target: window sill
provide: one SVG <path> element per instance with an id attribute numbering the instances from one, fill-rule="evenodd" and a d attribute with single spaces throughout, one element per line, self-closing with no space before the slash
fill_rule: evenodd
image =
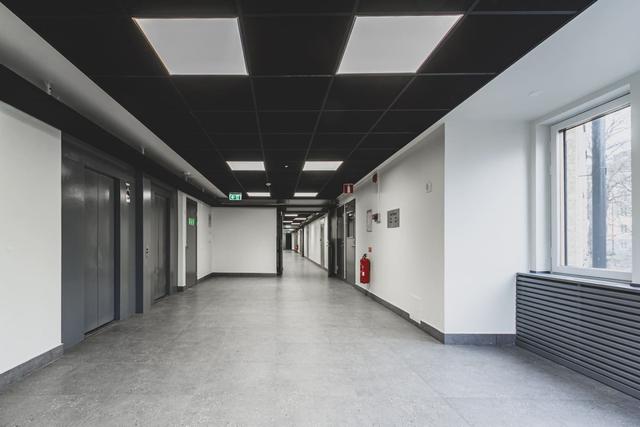
<path id="1" fill-rule="evenodd" d="M 623 289 L 636 292 L 640 294 L 640 284 L 633 284 L 627 281 L 620 281 L 605 279 L 581 276 L 570 275 L 554 273 L 520 273 L 519 276 L 547 279 L 562 282 L 570 283 L 587 284 L 604 288 L 608 288 Z"/>

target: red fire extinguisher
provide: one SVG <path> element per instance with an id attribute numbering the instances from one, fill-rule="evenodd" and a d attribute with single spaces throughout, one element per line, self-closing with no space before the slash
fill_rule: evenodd
<path id="1" fill-rule="evenodd" d="M 370 260 L 368 259 L 366 254 L 363 254 L 363 255 L 360 261 L 360 282 L 364 284 L 368 284 L 370 281 Z"/>

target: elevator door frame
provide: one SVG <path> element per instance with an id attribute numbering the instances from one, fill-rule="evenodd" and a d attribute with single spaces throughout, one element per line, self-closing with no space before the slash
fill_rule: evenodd
<path id="1" fill-rule="evenodd" d="M 355 199 L 345 204 L 344 226 L 345 266 L 345 280 L 350 283 L 356 284 L 356 237 L 356 202 Z"/>
<path id="2" fill-rule="evenodd" d="M 152 304 L 171 294 L 171 203 L 171 194 L 168 194 L 165 189 L 154 184 L 151 184 L 151 218 L 153 218 L 153 226 L 156 227 L 158 226 L 157 222 L 155 201 L 158 196 L 163 198 L 167 204 L 164 207 L 164 227 L 165 231 L 163 244 L 165 249 L 164 254 L 165 271 L 164 276 L 164 293 L 158 296 L 154 291 L 158 288 L 159 274 L 157 270 L 158 265 L 153 265 L 157 268 L 152 272 L 151 295 Z M 150 248 L 151 252 L 151 259 L 158 259 L 158 252 L 153 252 L 155 248 Z M 150 243 L 156 243 L 155 238 Z M 156 241 L 160 245 L 160 240 Z"/>

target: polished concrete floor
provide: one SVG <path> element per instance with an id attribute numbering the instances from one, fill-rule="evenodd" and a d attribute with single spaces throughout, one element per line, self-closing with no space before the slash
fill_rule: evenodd
<path id="1" fill-rule="evenodd" d="M 157 303 L 148 314 L 111 325 L 65 354 L 62 359 L 35 373 L 0 395 L 0 425 L 115 425 L 285 425 L 554 426 L 640 426 L 640 402 L 519 348 L 441 346 L 420 330 L 342 282 L 326 278 L 326 273 L 310 262 L 290 252 L 285 254 L 285 275 L 281 278 L 217 278 Z"/>

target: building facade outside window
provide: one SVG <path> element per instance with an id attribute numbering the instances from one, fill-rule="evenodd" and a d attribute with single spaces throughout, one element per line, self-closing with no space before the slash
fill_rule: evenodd
<path id="1" fill-rule="evenodd" d="M 553 189 L 553 238 L 552 245 L 553 268 L 554 272 L 625 280 L 630 280 L 632 267 L 632 222 L 631 111 L 628 98 L 624 97 L 557 124 L 551 128 Z"/>

